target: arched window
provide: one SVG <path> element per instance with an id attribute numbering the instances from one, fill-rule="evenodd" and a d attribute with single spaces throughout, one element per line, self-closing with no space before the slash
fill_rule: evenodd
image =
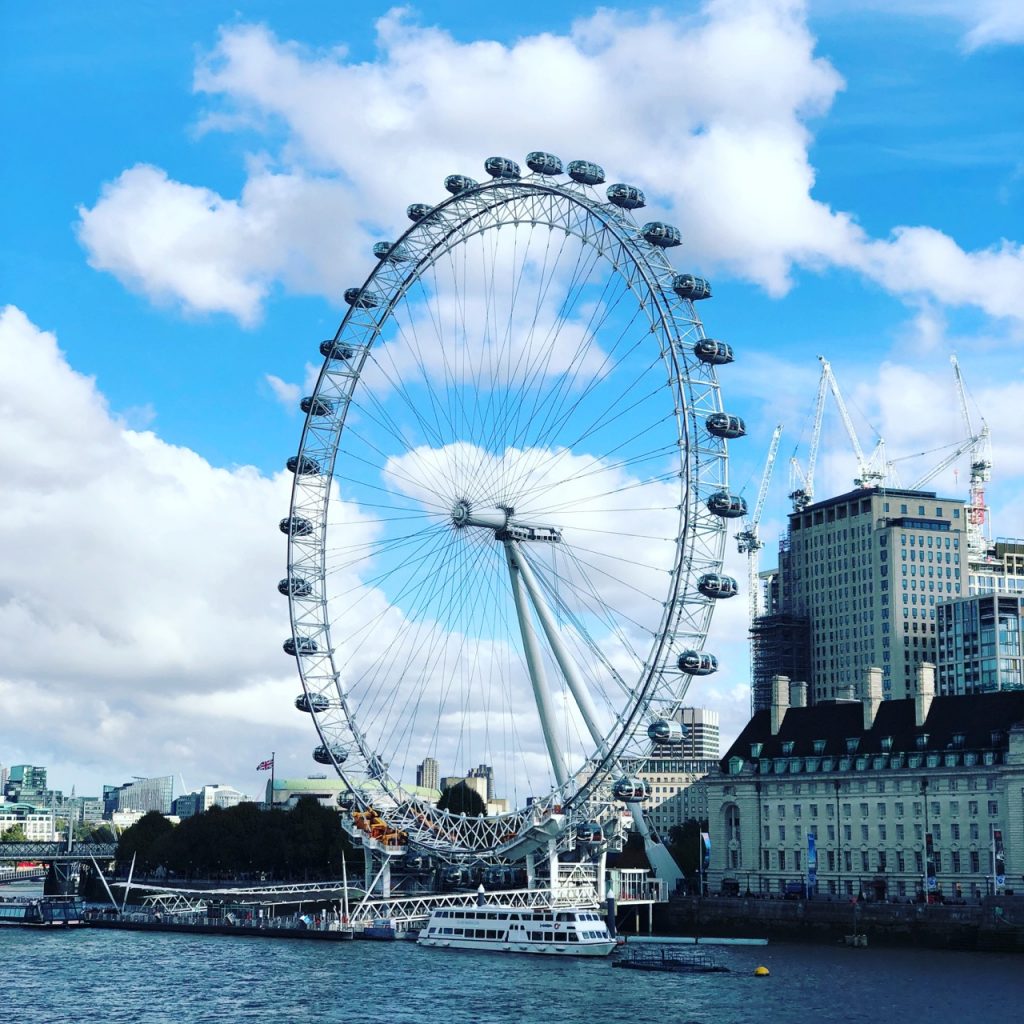
<path id="1" fill-rule="evenodd" d="M 734 869 L 742 866 L 740 813 L 738 807 L 734 804 L 729 804 L 724 808 L 725 822 L 725 835 L 728 846 L 727 861 L 729 867 Z"/>

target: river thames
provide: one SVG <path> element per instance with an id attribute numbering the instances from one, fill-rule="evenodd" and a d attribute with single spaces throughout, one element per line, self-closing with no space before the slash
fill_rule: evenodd
<path id="1" fill-rule="evenodd" d="M 783 944 L 754 947 L 709 947 L 729 974 L 673 975 L 611 969 L 611 960 L 578 960 L 425 949 L 408 942 L 321 943 L 308 941 L 83 929 L 53 932 L 7 928 L 0 931 L 0 961 L 4 966 L 3 1020 L 36 1024 L 232 1024 L 236 1022 L 388 1022 L 392 1024 L 591 1024 L 595 1021 L 654 1021 L 726 1024 L 896 1021 L 900 1024 L 962 1020 L 1015 1020 L 1024 992 L 1024 961 L 1017 955 Z M 768 966 L 770 978 L 753 977 L 755 966 Z"/>

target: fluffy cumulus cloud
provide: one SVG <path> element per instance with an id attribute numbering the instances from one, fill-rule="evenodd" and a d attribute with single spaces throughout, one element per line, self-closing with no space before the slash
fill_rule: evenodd
<path id="1" fill-rule="evenodd" d="M 460 42 L 441 29 L 422 26 L 400 8 L 378 20 L 378 58 L 356 63 L 340 49 L 315 53 L 277 38 L 263 25 L 232 25 L 197 66 L 194 86 L 210 106 L 203 125 L 212 131 L 284 126 L 286 141 L 276 158 L 283 170 L 258 164 L 238 200 L 171 180 L 155 167 L 136 166 L 108 185 L 94 206 L 81 210 L 80 235 L 93 263 L 155 299 L 180 303 L 186 310 L 226 312 L 251 324 L 274 283 L 333 296 L 363 275 L 369 225 L 393 233 L 404 229 L 402 211 L 409 202 L 437 198 L 443 176 L 457 170 L 478 176 L 482 155 L 550 148 L 567 157 L 592 158 L 605 166 L 611 179 L 635 181 L 647 190 L 652 204 L 678 223 L 706 269 L 726 268 L 778 296 L 790 288 L 793 268 L 840 266 L 863 274 L 897 295 L 979 307 L 994 316 L 1024 318 L 1024 256 L 1019 245 L 1001 239 L 974 253 L 933 228 L 894 225 L 890 238 L 870 239 L 849 213 L 835 210 L 814 195 L 815 173 L 809 154 L 814 119 L 826 114 L 843 82 L 836 68 L 818 56 L 800 3 L 710 0 L 697 15 L 600 11 L 575 23 L 569 33 L 526 36 L 509 45 L 488 41 Z M 1013 20 L 1007 9 L 994 5 L 972 31 L 990 35 Z M 951 287 L 950 271 L 970 288 Z"/>
<path id="2" fill-rule="evenodd" d="M 286 713 L 298 682 L 280 644 L 286 630 L 282 600 L 272 587 L 283 561 L 282 538 L 275 527 L 287 502 L 287 480 L 266 478 L 251 468 L 219 469 L 189 450 L 170 445 L 151 433 L 132 430 L 111 412 L 94 382 L 70 368 L 53 335 L 38 328 L 19 310 L 8 306 L 0 316 L 0 469 L 5 485 L 6 511 L 0 523 L 0 704 L 3 708 L 3 762 L 47 763 L 55 774 L 93 783 L 122 781 L 134 774 L 184 774 L 190 785 L 222 780 L 253 789 L 257 778 L 239 774 L 240 766 L 265 756 L 266 737 L 274 736 L 287 764 L 293 756 L 305 773 L 312 737 Z"/>

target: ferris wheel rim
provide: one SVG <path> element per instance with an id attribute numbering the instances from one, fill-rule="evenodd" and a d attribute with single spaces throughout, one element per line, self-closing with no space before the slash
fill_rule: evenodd
<path id="1" fill-rule="evenodd" d="M 451 197 L 430 210 L 430 218 L 442 211 L 463 211 L 461 225 L 508 205 L 516 197 L 543 195 L 572 207 L 581 207 L 602 223 L 629 255 L 659 307 L 659 316 L 669 340 L 668 351 L 677 368 L 669 383 L 676 388 L 681 411 L 677 409 L 683 496 L 679 506 L 679 530 L 666 608 L 652 655 L 645 665 L 644 677 L 639 682 L 640 692 L 616 735 L 617 739 L 603 755 L 600 762 L 574 794 L 557 792 L 548 803 L 553 806 L 557 798 L 567 810 L 574 802 L 583 803 L 606 779 L 617 763 L 618 754 L 637 718 L 651 710 L 645 700 L 658 674 L 666 672 L 665 648 L 672 648 L 682 615 L 677 604 L 679 590 L 686 587 L 683 566 L 691 576 L 694 557 L 693 530 L 687 527 L 695 504 L 689 492 L 696 491 L 696 481 L 690 479 L 692 438 L 690 376 L 684 362 L 676 326 L 679 303 L 670 300 L 666 285 L 674 271 L 659 249 L 649 246 L 638 234 L 635 224 L 616 208 L 592 200 L 583 186 L 555 185 L 540 176 L 512 181 L 498 179 Z M 344 717 L 350 728 L 352 737 L 361 747 L 364 741 L 357 717 L 347 706 L 331 637 L 331 618 L 325 596 L 315 603 L 322 615 L 319 634 L 328 641 L 321 657 L 327 659 L 326 674 L 333 680 Z M 324 537 L 319 546 L 321 576 L 326 574 L 326 529 L 339 442 L 345 429 L 344 414 L 335 433 L 329 470 L 319 481 L 322 509 L 317 528 Z M 288 591 L 293 641 L 300 636 L 303 621 L 309 621 L 310 603 Z M 406 275 L 400 288 L 392 288 L 381 323 L 385 322 L 411 282 L 418 280 L 427 261 L 424 257 Z M 325 677 L 324 666 L 312 673 L 302 650 L 296 658 L 305 694 L 322 692 L 322 686 L 309 685 L 315 678 L 322 684 Z M 347 346 L 346 329 L 362 320 L 373 321 L 366 309 L 352 303 L 333 340 Z M 711 530 L 719 544 L 709 543 L 700 563 L 706 568 L 721 569 L 724 529 Z M 702 646 L 713 601 L 697 602 L 704 618 L 703 625 L 695 620 L 683 632 L 697 646 Z M 371 339 L 353 376 L 350 395 L 356 391 L 369 352 L 379 339 L 381 331 L 365 321 L 362 327 L 369 330 Z M 323 716 L 310 709 L 323 747 L 330 755 L 336 736 Z M 394 243 L 394 247 L 409 247 L 430 224 L 426 216 L 417 221 Z M 307 480 L 297 471 L 293 484 L 288 520 L 306 508 L 298 499 Z M 309 565 L 308 557 L 297 558 L 292 554 L 300 539 L 288 530 L 288 580 L 298 565 Z M 387 262 L 382 260 L 370 273 L 358 292 L 372 291 L 386 275 Z M 297 458 L 300 464 L 310 447 L 307 443 L 314 429 L 312 413 L 304 424 Z M 315 403 L 331 370 L 331 358 L 326 357 L 311 398 Z M 343 765 L 332 758 L 334 769 L 354 791 L 360 784 Z M 686 311 L 694 338 L 703 338 L 703 328 L 690 303 Z M 489 207 L 470 211 L 465 204 L 473 195 L 495 200 Z M 713 372 L 705 387 L 717 400 L 717 411 L 722 409 Z M 363 760 L 371 763 L 378 753 L 363 749 Z M 523 817 L 519 808 L 497 819 Z M 724 447 L 711 458 L 720 460 L 724 471 Z M 391 793 L 400 799 L 406 795 L 400 785 Z M 494 227 L 480 223 L 480 235 Z M 450 243 L 451 231 L 439 251 Z M 686 688 L 676 695 L 680 702 Z"/>

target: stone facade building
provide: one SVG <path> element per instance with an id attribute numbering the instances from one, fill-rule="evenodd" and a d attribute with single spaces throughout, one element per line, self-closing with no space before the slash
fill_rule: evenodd
<path id="1" fill-rule="evenodd" d="M 926 891 L 946 899 L 973 898 L 998 889 L 1024 891 L 1024 690 L 934 697 L 934 666 L 921 666 L 914 696 L 882 701 L 882 671 L 869 670 L 863 701 L 832 701 L 807 707 L 805 686 L 776 677 L 771 708 L 756 713 L 705 783 L 708 790 L 712 852 L 708 881 L 712 891 L 784 894 L 809 881 L 810 836 L 816 858 L 815 887 L 818 894 L 889 899 L 921 899 Z"/>

